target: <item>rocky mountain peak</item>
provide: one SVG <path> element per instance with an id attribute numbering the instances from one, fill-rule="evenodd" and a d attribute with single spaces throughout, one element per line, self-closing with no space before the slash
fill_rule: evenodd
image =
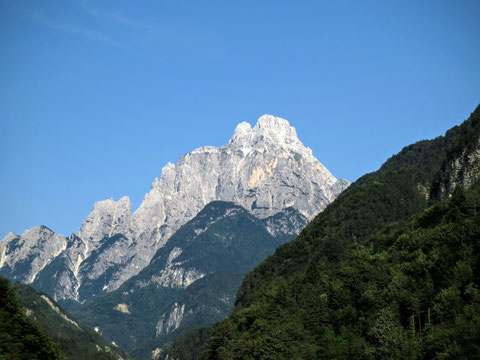
<path id="1" fill-rule="evenodd" d="M 95 243 L 101 240 L 105 237 L 109 237 L 115 234 L 126 230 L 125 225 L 130 217 L 131 211 L 131 203 L 128 196 L 124 196 L 118 200 L 118 202 L 111 198 L 101 201 L 95 203 L 92 211 L 84 221 L 80 231 L 77 233 L 78 237 L 87 241 Z"/>
<path id="2" fill-rule="evenodd" d="M 25 230 L 24 232 L 21 236 L 25 238 L 33 238 L 37 236 L 37 235 L 46 236 L 51 236 L 55 234 L 54 231 L 53 231 L 46 226 L 44 225 L 39 225 L 41 226 L 36 226 L 30 229 Z"/>
<path id="3" fill-rule="evenodd" d="M 237 144 L 244 144 L 248 138 L 252 131 L 251 125 L 247 122 L 240 122 L 242 123 L 238 124 L 231 139 L 230 138 L 230 143 Z"/>
<path id="4" fill-rule="evenodd" d="M 9 242 L 13 239 L 18 237 L 18 235 L 12 232 L 9 232 L 2 240 L 2 242 Z"/>
<path id="5" fill-rule="evenodd" d="M 258 121 L 253 130 L 255 134 L 253 141 L 254 145 L 258 147 L 258 143 L 266 143 L 268 147 L 272 148 L 295 149 L 295 151 L 303 153 L 308 151 L 306 147 L 301 143 L 297 136 L 295 128 L 291 126 L 287 120 L 270 115 L 263 115 Z"/>
<path id="6" fill-rule="evenodd" d="M 295 128 L 291 126 L 289 122 L 285 119 L 278 117 L 272 115 L 264 114 L 258 120 L 253 130 L 259 132 L 263 132 L 264 134 L 273 135 L 279 138 L 297 138 L 297 136 Z"/>
<path id="7" fill-rule="evenodd" d="M 292 145 L 299 147 L 305 148 L 298 138 L 295 128 L 291 126 L 289 122 L 285 119 L 266 114 L 260 117 L 254 127 L 252 128 L 250 124 L 246 122 L 242 122 L 237 126 L 233 135 L 228 145 L 244 147 L 257 148 L 262 144 L 265 144 L 269 147 L 288 147 Z"/>
<path id="8" fill-rule="evenodd" d="M 162 169 L 160 178 L 155 177 L 152 183 L 151 189 L 150 193 L 145 194 L 144 202 L 147 199 L 149 194 L 163 192 L 162 187 L 166 182 L 172 182 L 175 177 L 176 172 L 175 169 L 175 164 L 168 162 Z"/>

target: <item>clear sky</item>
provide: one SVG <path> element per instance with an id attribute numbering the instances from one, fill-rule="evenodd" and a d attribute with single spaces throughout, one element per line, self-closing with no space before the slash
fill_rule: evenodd
<path id="1" fill-rule="evenodd" d="M 335 176 L 353 181 L 364 173 L 376 170 L 387 158 L 412 142 L 437 136 L 466 119 L 480 102 L 480 1 L 341 1 L 164 1 L 72 0 L 68 1 L 0 0 L 0 239 L 10 231 L 21 233 L 27 228 L 42 224 L 66 235 L 77 231 L 95 201 L 129 195 L 136 209 L 165 164 L 200 146 L 226 144 L 238 122 L 247 121 L 253 125 L 264 112 L 286 118 L 296 128 L 300 139 Z"/>

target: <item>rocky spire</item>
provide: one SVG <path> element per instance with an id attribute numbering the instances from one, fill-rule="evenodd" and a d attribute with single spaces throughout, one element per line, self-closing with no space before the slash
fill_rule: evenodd
<path id="1" fill-rule="evenodd" d="M 127 196 L 123 196 L 118 202 L 111 198 L 106 200 L 96 202 L 92 211 L 84 221 L 80 231 L 76 234 L 79 238 L 90 241 L 88 243 L 97 243 L 105 237 L 110 237 L 117 233 L 123 233 L 128 231 L 128 224 L 130 219 L 131 209 L 130 199 Z"/>
<path id="2" fill-rule="evenodd" d="M 266 114 L 259 118 L 255 126 L 252 128 L 248 122 L 242 122 L 237 126 L 229 144 L 239 146 L 246 146 L 253 147 L 257 146 L 261 143 L 267 143 L 271 146 L 288 146 L 294 144 L 302 148 L 303 146 L 297 136 L 295 128 L 291 126 L 287 120 Z"/>
<path id="3" fill-rule="evenodd" d="M 240 122 L 242 123 L 238 124 L 231 139 L 230 140 L 230 144 L 233 144 L 242 145 L 246 143 L 248 138 L 252 131 L 251 125 L 249 123 L 245 122 Z"/>

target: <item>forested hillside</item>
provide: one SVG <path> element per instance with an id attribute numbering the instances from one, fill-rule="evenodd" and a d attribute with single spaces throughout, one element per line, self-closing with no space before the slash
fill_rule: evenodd
<path id="1" fill-rule="evenodd" d="M 19 303 L 16 291 L 4 277 L 0 277 L 0 359 L 64 359 L 57 345 L 46 335 L 40 330 L 38 326 L 28 318 Z"/>
<path id="2" fill-rule="evenodd" d="M 86 360 L 91 359 L 100 360 L 127 359 L 126 354 L 119 348 L 104 341 L 101 336 L 90 329 L 78 323 L 60 308 L 58 304 L 44 294 L 39 294 L 29 286 L 18 283 L 12 286 L 7 279 L 0 277 L 0 359 L 50 359 Z"/>
<path id="3" fill-rule="evenodd" d="M 407 147 L 390 159 L 377 172 L 363 176 L 305 228 L 296 240 L 281 247 L 245 278 L 237 296 L 236 308 L 231 316 L 215 327 L 204 357 L 209 359 L 366 358 L 474 358 L 480 356 L 480 350 L 474 340 L 480 338 L 479 307 L 479 257 L 480 219 L 476 211 L 480 199 L 478 186 L 472 187 L 478 174 L 479 156 L 477 150 L 480 133 L 480 108 L 477 108 L 468 120 L 432 141 L 423 141 Z M 453 194 L 452 199 L 438 202 Z M 469 187 L 467 194 L 462 190 Z"/>

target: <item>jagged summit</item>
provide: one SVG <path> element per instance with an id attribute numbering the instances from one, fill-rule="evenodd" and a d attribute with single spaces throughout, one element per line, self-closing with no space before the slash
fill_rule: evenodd
<path id="1" fill-rule="evenodd" d="M 178 159 L 176 164 L 168 163 L 162 168 L 160 177 L 153 180 L 151 190 L 146 194 L 142 203 L 132 214 L 132 205 L 127 196 L 117 201 L 110 199 L 97 202 L 78 232 L 67 241 L 63 239 L 68 249 L 62 253 L 65 270 L 58 270 L 58 263 L 54 269 L 47 267 L 49 274 L 63 280 L 54 295 L 59 299 L 73 296 L 75 300 L 80 301 L 105 291 L 116 289 L 127 279 L 136 274 L 148 264 L 157 250 L 165 245 L 171 235 L 212 201 L 218 200 L 231 202 L 241 206 L 258 218 L 265 219 L 291 207 L 309 220 L 336 198 L 349 184 L 346 180 L 337 180 L 313 155 L 310 149 L 299 140 L 295 129 L 287 120 L 270 115 L 262 115 L 253 127 L 247 121 L 238 124 L 228 144 L 220 147 L 206 146 L 187 153 Z M 34 279 L 36 275 L 32 273 L 30 278 Z"/>
<path id="2" fill-rule="evenodd" d="M 13 233 L 10 233 L 0 241 L 0 266 L 2 275 L 9 277 L 22 282 L 30 283 L 34 281 L 40 271 L 41 271 L 57 256 L 67 248 L 67 241 L 63 235 L 55 233 L 45 226 L 36 226 L 25 231 L 19 236 Z"/>
<path id="3" fill-rule="evenodd" d="M 286 134 L 292 137 L 297 137 L 296 131 L 294 127 L 290 126 L 290 123 L 285 119 L 278 117 L 272 115 L 264 114 L 258 120 L 256 124 L 252 130 L 257 131 L 263 130 L 263 132 L 269 132 L 267 133 L 273 132 L 282 134 Z"/>
<path id="4" fill-rule="evenodd" d="M 116 201 L 112 198 L 96 202 L 92 211 L 84 221 L 80 230 L 77 234 L 80 238 L 94 242 L 98 242 L 107 236 L 109 237 L 116 233 L 120 233 L 123 231 L 128 230 L 125 226 L 125 221 L 131 216 L 131 203 L 128 196 L 125 196 Z M 91 250 L 95 248 L 94 246 Z"/>
<path id="5" fill-rule="evenodd" d="M 284 146 L 294 144 L 298 146 L 303 146 L 297 136 L 295 128 L 291 126 L 289 122 L 285 119 L 271 115 L 263 114 L 258 120 L 253 129 L 250 124 L 246 122 L 242 122 L 237 126 L 229 144 L 250 147 L 255 147 L 261 142 L 266 142 L 271 144 L 269 145 Z"/>
<path id="6" fill-rule="evenodd" d="M 247 138 L 250 134 L 252 131 L 251 125 L 247 122 L 240 122 L 242 123 L 238 124 L 231 139 L 230 138 L 230 143 L 235 143 L 240 144 L 245 143 Z"/>

